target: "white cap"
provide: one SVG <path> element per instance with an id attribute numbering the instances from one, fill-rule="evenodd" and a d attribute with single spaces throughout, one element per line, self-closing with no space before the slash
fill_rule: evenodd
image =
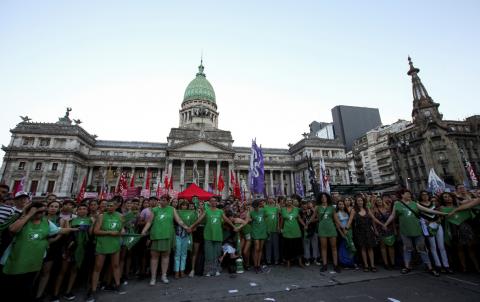
<path id="1" fill-rule="evenodd" d="M 28 193 L 24 191 L 20 191 L 15 194 L 15 198 L 19 198 L 24 196 L 29 197 L 30 197 Z"/>

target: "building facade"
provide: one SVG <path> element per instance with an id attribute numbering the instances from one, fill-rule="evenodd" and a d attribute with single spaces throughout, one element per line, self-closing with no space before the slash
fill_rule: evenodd
<path id="1" fill-rule="evenodd" d="M 331 109 L 333 122 L 333 127 L 335 138 L 338 138 L 346 147 L 347 152 L 351 150 L 353 145 L 354 140 L 363 135 L 368 131 L 382 125 L 380 117 L 379 110 L 376 108 L 359 107 L 340 105 Z"/>
<path id="2" fill-rule="evenodd" d="M 439 111 L 439 103 L 434 102 L 427 92 L 418 75 L 419 69 L 414 67 L 410 57 L 408 59 L 410 68 L 407 74 L 411 77 L 413 97 L 412 124 L 400 131 L 391 135 L 389 141 L 389 145 L 392 152 L 394 168 L 401 184 L 415 192 L 428 188 L 428 174 L 431 168 L 448 184 L 452 185 L 472 182 L 465 168 L 467 162 L 471 163 L 474 173 L 478 173 L 480 166 L 480 116 L 476 115 L 461 121 L 444 120 L 442 115 Z"/>
<path id="3" fill-rule="evenodd" d="M 79 190 L 84 178 L 86 178 L 88 190 L 98 192 L 106 186 L 111 193 L 115 191 L 121 174 L 125 173 L 129 179 L 134 172 L 136 187 L 146 187 L 147 171 L 151 172 L 150 189 L 154 190 L 159 183 L 167 176 L 173 180 L 174 190 L 181 191 L 194 182 L 207 191 L 222 174 L 226 184 L 222 195 L 226 196 L 231 192 L 233 185 L 230 176 L 232 172 L 245 188 L 248 175 L 250 147 L 235 147 L 231 132 L 218 128 L 219 117 L 214 89 L 206 77 L 202 62 L 197 73 L 186 89 L 179 113 L 179 127 L 171 129 L 166 143 L 100 140 L 80 127 L 80 121 L 70 119 L 70 108 L 56 123 L 45 123 L 33 122 L 26 118 L 11 130 L 12 136 L 8 146 L 1 146 L 5 152 L 1 172 L 1 180 L 13 188 L 24 178 L 24 189 L 37 196 L 53 193 L 63 197 L 73 197 Z M 323 156 L 332 184 L 349 184 L 348 167 L 343 144 L 338 140 L 304 136 L 304 138 L 287 149 L 264 148 L 265 170 L 265 191 L 267 195 L 290 195 L 294 193 L 296 176 L 300 178 L 306 190 L 311 190 L 308 180 L 306 156 L 311 154 L 318 170 L 319 160 Z"/>
<path id="4" fill-rule="evenodd" d="M 410 122 L 404 120 L 400 120 L 392 124 L 378 127 L 369 131 L 364 135 L 355 140 L 352 149 L 352 156 L 357 177 L 357 182 L 364 184 L 372 184 L 376 185 L 385 184 L 390 184 L 395 185 L 398 181 L 393 165 L 392 156 L 389 144 L 389 136 L 402 130 L 409 126 Z"/>

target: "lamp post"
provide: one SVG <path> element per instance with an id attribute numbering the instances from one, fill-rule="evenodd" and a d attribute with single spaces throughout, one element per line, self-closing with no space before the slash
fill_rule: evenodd
<path id="1" fill-rule="evenodd" d="M 401 139 L 401 140 L 397 142 L 397 148 L 398 152 L 404 155 L 404 160 L 407 168 L 405 180 L 405 184 L 406 188 L 410 190 L 410 185 L 409 185 L 411 178 L 409 177 L 410 165 L 408 159 L 408 154 L 410 150 L 410 148 L 409 141 L 407 140 Z"/>

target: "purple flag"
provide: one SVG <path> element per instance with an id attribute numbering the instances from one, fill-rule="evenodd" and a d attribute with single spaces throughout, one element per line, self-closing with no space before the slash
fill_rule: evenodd
<path id="1" fill-rule="evenodd" d="M 262 149 L 258 147 L 254 139 L 252 142 L 250 162 L 249 173 L 249 188 L 252 193 L 257 194 L 262 194 L 264 191 L 264 161 Z"/>
<path id="2" fill-rule="evenodd" d="M 303 198 L 304 196 L 304 192 L 303 185 L 299 176 L 297 174 L 296 179 L 295 187 L 296 191 L 297 195 L 298 195 Z"/>

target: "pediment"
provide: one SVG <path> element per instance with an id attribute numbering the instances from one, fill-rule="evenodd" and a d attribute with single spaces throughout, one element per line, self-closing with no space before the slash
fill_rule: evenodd
<path id="1" fill-rule="evenodd" d="M 234 150 L 228 147 L 222 145 L 218 143 L 206 140 L 194 140 L 196 141 L 183 142 L 177 145 L 171 146 L 170 150 L 190 152 L 218 152 L 216 153 L 234 152 Z"/>

